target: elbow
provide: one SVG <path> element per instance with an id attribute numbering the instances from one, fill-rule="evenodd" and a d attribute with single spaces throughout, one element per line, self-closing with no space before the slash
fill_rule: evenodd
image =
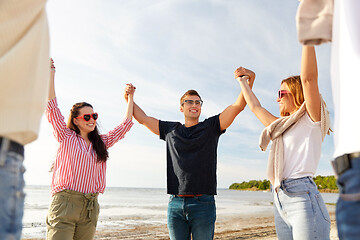
<path id="1" fill-rule="evenodd" d="M 317 71 L 311 71 L 313 72 L 301 73 L 300 78 L 301 82 L 303 83 L 307 83 L 315 81 L 317 81 L 318 77 L 318 75 Z"/>

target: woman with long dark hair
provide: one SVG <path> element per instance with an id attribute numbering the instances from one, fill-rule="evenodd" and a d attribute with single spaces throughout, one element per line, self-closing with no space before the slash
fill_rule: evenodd
<path id="1" fill-rule="evenodd" d="M 273 187 L 274 199 L 275 223 L 277 235 L 279 240 L 300 239 L 306 240 L 317 239 L 329 240 L 330 228 L 330 218 L 323 200 L 313 179 L 320 159 L 322 142 L 325 136 L 329 131 L 329 114 L 319 92 L 317 66 L 315 50 L 313 46 L 304 46 L 302 51 L 301 72 L 300 76 L 292 76 L 282 81 L 277 100 L 280 110 L 280 118 L 276 117 L 263 108 L 243 76 L 239 76 L 244 74 L 239 68 L 235 72 L 235 77 L 240 83 L 246 101 L 250 109 L 266 127 L 260 137 L 260 147 L 264 152 L 271 139 L 272 143 L 269 155 L 267 175 Z"/>
<path id="2" fill-rule="evenodd" d="M 126 114 L 124 121 L 114 129 L 106 134 L 99 134 L 96 122 L 99 116 L 93 109 L 91 104 L 84 102 L 77 103 L 72 106 L 67 126 L 58 106 L 54 86 L 54 81 L 55 69 L 53 60 L 51 58 L 51 77 L 50 88 L 46 113 L 48 121 L 52 124 L 54 131 L 54 136 L 59 143 L 59 147 L 53 167 L 53 173 L 51 187 L 52 202 L 49 209 L 46 221 L 47 227 L 47 239 L 55 240 L 59 239 L 63 240 L 80 239 L 87 240 L 92 239 L 95 233 L 99 212 L 99 206 L 97 198 L 99 193 L 103 193 L 106 185 L 106 164 L 108 157 L 108 148 L 112 146 L 118 141 L 123 138 L 133 125 L 132 119 L 133 107 L 133 96 L 135 89 L 131 84 L 127 84 L 125 93 L 128 97 L 128 102 Z"/>

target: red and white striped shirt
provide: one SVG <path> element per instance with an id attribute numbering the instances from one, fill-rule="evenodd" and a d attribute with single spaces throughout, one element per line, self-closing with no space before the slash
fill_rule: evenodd
<path id="1" fill-rule="evenodd" d="M 51 188 L 51 195 L 52 195 L 65 189 L 72 190 L 83 193 L 103 193 L 106 185 L 106 162 L 97 162 L 97 155 L 92 146 L 92 143 L 88 146 L 83 138 L 74 131 L 66 127 L 66 124 L 58 106 L 56 98 L 48 101 L 46 112 L 47 119 L 52 125 L 54 129 L 54 135 L 56 139 L 60 144 L 54 164 Z M 106 134 L 100 135 L 105 144 L 106 148 L 109 148 L 126 135 L 134 123 L 130 119 L 125 119 L 121 124 L 111 131 Z"/>

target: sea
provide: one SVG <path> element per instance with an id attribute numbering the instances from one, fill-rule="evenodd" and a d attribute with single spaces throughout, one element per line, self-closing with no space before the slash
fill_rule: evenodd
<path id="1" fill-rule="evenodd" d="M 141 188 L 107 187 L 105 193 L 99 195 L 100 212 L 97 229 L 99 230 L 115 228 L 120 229 L 132 228 L 137 225 L 149 224 L 156 225 L 161 225 L 166 224 L 166 216 L 169 197 L 166 193 L 166 189 L 152 188 Z M 250 215 L 266 212 L 273 212 L 272 193 L 259 191 L 244 191 L 224 189 L 219 189 L 216 197 L 217 216 Z M 50 190 L 50 186 L 26 186 L 25 191 L 26 195 L 23 222 L 23 238 L 32 239 L 45 238 L 46 234 L 46 215 L 51 201 Z M 336 203 L 339 194 L 329 193 L 322 193 L 325 202 L 331 204 Z"/>

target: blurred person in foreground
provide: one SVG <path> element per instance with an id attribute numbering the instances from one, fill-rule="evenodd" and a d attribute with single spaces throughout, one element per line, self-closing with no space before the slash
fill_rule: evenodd
<path id="1" fill-rule="evenodd" d="M 0 90 L 0 212 L 0 240 L 21 239 L 22 221 L 24 206 L 24 174 L 25 170 L 23 165 L 24 155 L 24 146 L 37 138 L 42 114 L 46 105 L 50 73 L 49 68 L 49 38 L 47 17 L 45 12 L 46 0 L 33 0 L 29 1 L 17 0 L 1 0 L 0 5 L 0 79 L 1 83 Z"/>
<path id="2" fill-rule="evenodd" d="M 321 43 L 332 41 L 331 52 L 331 75 L 335 117 L 334 134 L 334 159 L 332 162 L 337 180 L 340 195 L 336 207 L 336 217 L 339 239 L 354 240 L 360 238 L 360 144 L 359 138 L 360 134 L 360 127 L 359 123 L 360 115 L 360 111 L 356 110 L 360 105 L 360 99 L 359 95 L 360 87 L 360 80 L 358 69 L 360 66 L 360 29 L 359 25 L 360 21 L 360 1 L 356 0 L 324 0 L 318 1 L 306 0 L 302 0 L 299 6 L 297 16 L 299 41 L 304 45 L 311 44 L 323 44 Z"/>

